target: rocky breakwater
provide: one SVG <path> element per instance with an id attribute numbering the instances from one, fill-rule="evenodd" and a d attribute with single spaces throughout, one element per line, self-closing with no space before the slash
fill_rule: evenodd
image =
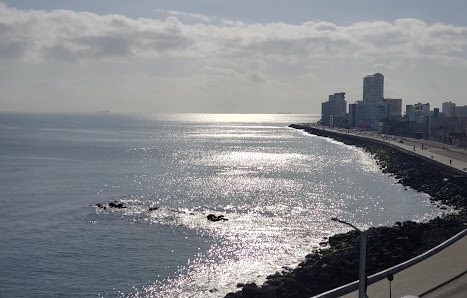
<path id="1" fill-rule="evenodd" d="M 374 156 L 383 172 L 392 174 L 398 179 L 399 183 L 430 195 L 432 201 L 437 201 L 444 204 L 452 206 L 465 214 L 467 207 L 467 173 L 458 170 L 442 164 L 435 161 L 402 149 L 396 146 L 381 140 L 361 137 L 343 132 L 339 132 L 326 130 L 316 127 L 291 124 L 290 127 L 298 129 L 302 129 L 312 134 L 320 136 L 329 137 L 346 144 L 360 147 Z"/>
<path id="2" fill-rule="evenodd" d="M 434 203 L 438 202 L 452 206 L 457 209 L 458 213 L 446 215 L 442 218 L 437 218 L 425 223 L 407 222 L 397 222 L 391 227 L 370 228 L 368 235 L 367 252 L 367 275 L 371 275 L 401 263 L 423 253 L 465 229 L 467 224 L 467 179 L 457 171 L 380 141 L 337 132 L 329 131 L 307 126 L 291 125 L 290 127 L 301 129 L 316 135 L 330 137 L 343 143 L 360 147 L 374 155 L 383 171 L 394 175 L 402 184 L 427 193 L 431 196 Z M 304 261 L 292 270 L 287 270 L 268 276 L 266 282 L 260 286 L 253 283 L 237 285 L 242 289 L 237 292 L 227 294 L 226 297 L 310 297 L 343 285 L 358 279 L 359 255 L 359 235 L 355 230 L 344 234 L 339 234 L 329 238 L 331 248 L 316 254 L 307 255 Z"/>

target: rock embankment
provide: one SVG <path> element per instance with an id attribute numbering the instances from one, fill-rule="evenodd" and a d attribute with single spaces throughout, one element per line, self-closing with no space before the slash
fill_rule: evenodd
<path id="1" fill-rule="evenodd" d="M 406 151 L 380 140 L 359 137 L 354 135 L 324 130 L 312 127 L 292 124 L 290 127 L 304 130 L 314 135 L 329 137 L 349 145 L 353 145 L 362 148 L 374 156 L 383 172 L 392 174 L 398 179 L 401 184 L 426 193 L 430 195 L 432 200 L 464 210 L 467 209 L 467 174 L 452 168 L 444 165 L 411 152 Z"/>
<path id="2" fill-rule="evenodd" d="M 443 218 L 437 218 L 425 223 L 419 223 L 408 221 L 403 223 L 397 222 L 391 227 L 381 227 L 369 229 L 367 248 L 367 275 L 371 275 L 401 263 L 423 253 L 456 234 L 466 228 L 467 218 L 467 179 L 455 171 L 409 152 L 402 150 L 380 141 L 362 138 L 348 134 L 322 130 L 300 125 L 291 125 L 291 127 L 304 130 L 317 135 L 329 137 L 350 145 L 354 145 L 362 148 L 375 156 L 382 170 L 395 176 L 399 182 L 414 189 L 428 193 L 433 200 L 456 208 L 459 213 L 447 215 Z M 273 275 L 268 276 L 266 282 L 260 286 L 253 283 L 239 286 L 243 289 L 235 293 L 229 293 L 225 297 L 309 297 L 330 290 L 358 279 L 359 253 L 359 235 L 355 230 L 344 234 L 338 234 L 329 239 L 331 248 L 320 254 L 311 254 L 296 268 L 290 271 L 277 272 Z"/>

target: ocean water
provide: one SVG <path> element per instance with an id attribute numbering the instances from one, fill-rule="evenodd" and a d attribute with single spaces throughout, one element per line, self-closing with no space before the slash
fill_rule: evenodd
<path id="1" fill-rule="evenodd" d="M 317 115 L 287 115 L 160 114 L 147 116 L 128 116 L 108 114 L 58 115 L 0 113 L 0 226 L 2 230 L 0 245 L 0 297 L 220 297 L 236 289 L 237 283 L 255 282 L 262 283 L 268 275 L 296 265 L 325 237 L 349 230 L 346 226 L 330 221 L 331 217 L 337 216 L 362 228 L 392 224 L 397 221 L 427 219 L 439 214 L 440 210 L 431 204 L 427 195 L 403 187 L 390 175 L 382 174 L 373 158 L 359 149 L 289 128 L 288 124 L 317 121 Z M 97 208 L 96 203 L 107 205 L 115 200 L 128 208 Z M 227 221 L 211 222 L 206 219 L 207 214 L 224 215 Z"/>

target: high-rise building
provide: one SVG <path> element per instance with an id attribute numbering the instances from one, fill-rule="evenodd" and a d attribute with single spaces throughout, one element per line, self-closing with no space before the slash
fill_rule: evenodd
<path id="1" fill-rule="evenodd" d="M 349 105 L 349 121 L 352 126 L 369 128 L 377 126 L 379 121 L 391 118 L 391 116 L 400 117 L 402 110 L 402 99 L 384 99 L 384 76 L 380 73 L 375 73 L 377 74 L 365 76 L 363 80 L 363 100 L 355 102 L 355 104 Z"/>
<path id="2" fill-rule="evenodd" d="M 455 116 L 460 117 L 467 117 L 467 105 L 463 106 L 456 106 L 455 111 Z"/>
<path id="3" fill-rule="evenodd" d="M 369 101 L 374 102 L 379 101 L 383 101 L 384 97 L 384 76 L 380 73 L 375 73 L 377 74 L 365 76 L 363 82 L 363 100 L 364 102 Z"/>
<path id="4" fill-rule="evenodd" d="M 390 116 L 401 116 L 402 108 L 402 99 L 397 99 L 387 98 L 383 100 L 387 102 L 390 104 Z"/>
<path id="5" fill-rule="evenodd" d="M 418 103 L 414 105 L 406 105 L 406 113 L 405 111 L 406 116 L 410 121 L 414 121 L 418 123 L 423 123 L 427 122 L 428 117 L 431 116 L 432 113 L 430 109 L 430 104 L 428 103 L 424 104 L 420 103 Z"/>
<path id="6" fill-rule="evenodd" d="M 357 115 L 358 103 L 361 101 L 358 101 L 353 104 L 349 104 L 349 123 L 351 127 L 355 127 L 357 123 Z"/>
<path id="7" fill-rule="evenodd" d="M 388 102 L 384 101 L 380 101 L 370 102 L 358 101 L 354 104 L 350 106 L 350 123 L 351 123 L 358 127 L 371 127 L 375 123 L 384 119 L 390 117 L 390 110 L 391 106 Z"/>
<path id="8" fill-rule="evenodd" d="M 456 108 L 456 104 L 450 101 L 448 102 L 442 103 L 442 112 L 445 116 L 449 117 L 451 116 L 455 116 Z"/>
<path id="9" fill-rule="evenodd" d="M 332 95 L 329 95 L 329 100 L 322 103 L 321 124 L 328 126 L 333 126 L 334 118 L 344 116 L 346 113 L 347 107 L 347 103 L 345 99 L 345 92 L 339 92 L 341 93 L 336 93 Z"/>

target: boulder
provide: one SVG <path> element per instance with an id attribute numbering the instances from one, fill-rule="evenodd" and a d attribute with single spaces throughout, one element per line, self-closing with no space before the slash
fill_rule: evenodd
<path id="1" fill-rule="evenodd" d="M 227 221 L 228 219 L 223 216 L 225 215 L 221 215 L 217 216 L 214 214 L 210 214 L 206 216 L 209 221 L 215 222 L 220 221 Z"/>

